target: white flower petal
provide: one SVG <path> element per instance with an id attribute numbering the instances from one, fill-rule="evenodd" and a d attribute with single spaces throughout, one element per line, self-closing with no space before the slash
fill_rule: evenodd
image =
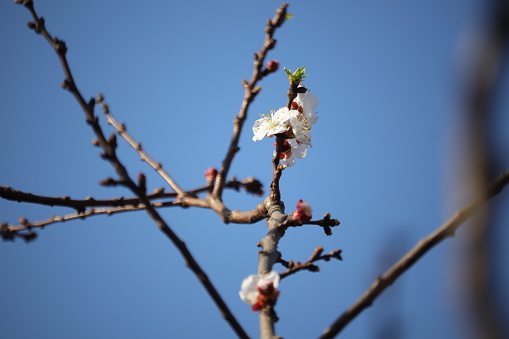
<path id="1" fill-rule="evenodd" d="M 254 304 L 256 301 L 258 297 L 259 293 L 257 289 L 257 285 L 260 278 L 256 275 L 251 275 L 244 279 L 241 285 L 241 290 L 239 291 L 239 295 L 241 299 L 241 300 L 250 305 Z"/>
<path id="2" fill-rule="evenodd" d="M 278 272 L 274 271 L 271 271 L 270 273 L 262 277 L 262 279 L 267 281 L 267 280 L 273 283 L 274 288 L 277 288 L 279 284 L 280 280 L 280 276 Z"/>
<path id="3" fill-rule="evenodd" d="M 292 116 L 290 119 L 290 123 L 296 140 L 301 143 L 308 145 L 311 145 L 311 126 L 306 118 L 301 114 L 297 116 Z"/>
<path id="4" fill-rule="evenodd" d="M 307 146 L 304 144 L 300 144 L 295 140 L 297 139 L 290 139 L 289 142 L 292 148 L 292 154 L 294 157 L 299 159 L 302 158 L 306 157 L 307 153 Z"/>
<path id="5" fill-rule="evenodd" d="M 315 112 L 318 105 L 318 98 L 313 94 L 308 92 L 306 93 L 302 93 L 298 94 L 294 101 L 300 106 L 302 107 L 303 114 L 308 120 L 311 125 L 316 123 L 318 119 L 316 112 Z"/>

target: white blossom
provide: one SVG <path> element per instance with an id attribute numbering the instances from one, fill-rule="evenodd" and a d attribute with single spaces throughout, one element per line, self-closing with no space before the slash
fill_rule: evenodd
<path id="1" fill-rule="evenodd" d="M 260 293 L 259 289 L 265 290 L 271 283 L 275 290 L 278 286 L 280 279 L 279 273 L 272 271 L 270 273 L 262 277 L 255 275 L 250 275 L 244 279 L 241 285 L 241 290 L 239 291 L 239 295 L 242 300 L 249 305 L 255 304 L 258 300 Z"/>
<path id="2" fill-rule="evenodd" d="M 253 127 L 253 131 L 254 135 L 252 139 L 253 141 L 257 141 L 262 139 L 265 137 L 270 137 L 276 134 L 281 133 L 288 131 L 290 127 L 289 122 L 290 116 L 295 113 L 286 107 L 285 107 L 275 111 L 271 111 L 270 115 L 262 115 L 262 118 L 256 120 Z"/>

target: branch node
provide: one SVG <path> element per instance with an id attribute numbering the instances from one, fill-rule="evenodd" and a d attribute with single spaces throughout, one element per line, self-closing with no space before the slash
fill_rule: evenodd
<path id="1" fill-rule="evenodd" d="M 93 112 L 94 111 L 94 107 L 96 103 L 96 99 L 95 98 L 91 98 L 88 103 L 88 106 L 90 110 L 91 111 Z"/>
<path id="2" fill-rule="evenodd" d="M 67 48 L 65 42 L 56 38 L 55 37 L 54 43 L 54 47 L 57 52 L 61 55 L 65 55 L 67 51 Z M 42 17 L 39 21 L 39 24 L 42 20 L 43 22 L 43 18 Z"/>
<path id="3" fill-rule="evenodd" d="M 113 149 L 117 148 L 117 138 L 115 133 L 112 133 L 108 139 L 108 142 Z"/>

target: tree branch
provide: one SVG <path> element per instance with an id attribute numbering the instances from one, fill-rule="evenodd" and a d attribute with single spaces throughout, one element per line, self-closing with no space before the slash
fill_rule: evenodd
<path id="1" fill-rule="evenodd" d="M 66 57 L 67 49 L 64 42 L 53 38 L 47 31 L 44 24 L 44 20 L 38 17 L 34 9 L 32 0 L 17 0 L 18 3 L 22 3 L 31 13 L 34 20 L 33 27 L 37 33 L 42 34 L 50 43 L 56 52 L 59 58 L 66 77 L 63 87 L 71 92 L 80 105 L 87 118 L 87 122 L 93 130 L 97 138 L 98 144 L 104 151 L 102 157 L 109 162 L 114 168 L 119 178 L 118 182 L 128 188 L 139 197 L 140 201 L 144 204 L 148 215 L 152 218 L 160 230 L 169 238 L 179 251 L 184 258 L 188 267 L 192 270 L 218 307 L 222 315 L 239 337 L 244 338 L 249 338 L 245 332 L 222 299 L 213 285 L 185 245 L 162 218 L 150 202 L 146 195 L 145 188 L 140 182 L 139 186 L 131 179 L 126 169 L 116 155 L 116 141 L 113 139 L 106 139 L 97 118 L 94 114 L 95 99 L 91 99 L 89 103 L 86 103 L 76 85 L 72 76 Z"/>
<path id="2" fill-rule="evenodd" d="M 297 262 L 287 262 L 280 258 L 278 262 L 288 269 L 287 271 L 280 273 L 280 278 L 282 279 L 290 275 L 298 272 L 303 270 L 307 270 L 311 272 L 318 272 L 320 268 L 313 263 L 321 260 L 325 261 L 329 261 L 333 258 L 343 261 L 341 255 L 342 250 L 336 250 L 332 251 L 328 254 L 322 255 L 323 251 L 323 246 L 318 246 L 313 253 L 309 259 L 309 260 L 303 263 Z"/>
<path id="3" fill-rule="evenodd" d="M 277 10 L 273 19 L 268 19 L 265 31 L 265 40 L 262 48 L 258 52 L 254 54 L 254 68 L 250 82 L 243 80 L 244 92 L 244 98 L 239 112 L 234 120 L 233 135 L 226 155 L 222 163 L 222 167 L 217 176 L 214 189 L 212 195 L 221 200 L 224 184 L 234 157 L 239 150 L 239 141 L 241 132 L 245 121 L 247 117 L 248 110 L 250 105 L 260 90 L 260 87 L 256 87 L 259 80 L 269 73 L 261 70 L 268 51 L 274 48 L 276 41 L 273 37 L 275 30 L 283 24 L 286 18 L 286 10 L 289 4 L 284 4 Z"/>
<path id="4" fill-rule="evenodd" d="M 11 187 L 5 186 L 0 186 L 0 198 L 17 202 L 32 203 L 41 205 L 70 207 L 76 210 L 78 214 L 83 213 L 89 207 L 99 207 L 108 206 L 112 207 L 127 206 L 136 206 L 141 204 L 140 199 L 136 197 L 130 198 L 121 197 L 109 199 L 96 199 L 92 197 L 88 197 L 85 199 L 73 199 L 69 196 L 55 197 L 43 196 L 21 191 Z M 252 177 L 249 177 L 239 182 L 235 177 L 225 184 L 225 188 L 229 188 L 238 191 L 242 188 L 249 193 L 257 194 L 256 192 L 263 192 L 261 189 L 262 185 L 258 180 Z M 204 199 L 193 198 L 198 194 L 208 192 L 214 187 L 210 184 L 184 192 L 186 197 L 185 201 L 180 201 L 181 205 L 190 206 L 203 207 L 208 206 Z M 173 192 L 164 192 L 164 188 L 158 188 L 146 196 L 150 200 L 172 198 L 177 198 L 178 194 Z M 241 222 L 232 220 L 232 222 L 239 223 L 245 223 Z"/>
<path id="5" fill-rule="evenodd" d="M 490 199 L 500 193 L 509 182 L 509 171 L 501 174 L 490 187 L 486 190 L 486 194 L 481 198 L 455 213 L 448 221 L 427 237 L 419 241 L 417 245 L 413 248 L 388 270 L 381 276 L 376 279 L 365 293 L 351 306 L 328 328 L 323 332 L 320 338 L 325 339 L 333 338 L 357 316 L 365 309 L 369 307 L 379 295 L 432 248 L 447 238 L 452 237 L 458 228 L 466 221 L 479 211 L 484 204 Z"/>

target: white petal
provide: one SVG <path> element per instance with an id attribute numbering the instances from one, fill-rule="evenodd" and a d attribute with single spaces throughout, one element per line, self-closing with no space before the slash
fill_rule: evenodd
<path id="1" fill-rule="evenodd" d="M 271 271 L 270 273 L 262 277 L 265 280 L 271 281 L 273 284 L 274 288 L 277 288 L 279 284 L 280 278 L 280 274 L 275 271 Z"/>
<path id="2" fill-rule="evenodd" d="M 315 111 L 318 105 L 318 100 L 315 94 L 309 93 L 304 93 L 298 94 L 297 98 L 294 101 L 301 106 L 303 111 L 303 115 L 307 118 L 310 124 L 314 124 L 317 122 L 318 118 Z"/>
<path id="3" fill-rule="evenodd" d="M 239 295 L 242 300 L 243 301 L 248 304 L 251 305 L 255 303 L 258 297 L 259 293 L 257 289 L 257 285 L 260 278 L 256 275 L 250 275 L 244 279 L 241 285 L 241 290 L 239 291 Z"/>
<path id="4" fill-rule="evenodd" d="M 256 120 L 252 129 L 254 134 L 252 140 L 255 141 L 263 139 L 266 135 L 267 131 L 265 122 L 265 118 L 261 118 L 261 119 Z"/>

